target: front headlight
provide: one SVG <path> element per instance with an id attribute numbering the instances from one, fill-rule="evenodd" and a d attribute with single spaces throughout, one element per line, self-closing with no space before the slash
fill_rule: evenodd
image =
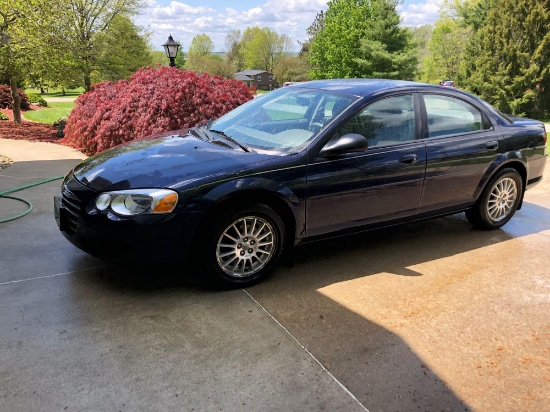
<path id="1" fill-rule="evenodd" d="M 176 191 L 165 189 L 136 189 L 132 190 L 127 190 L 108 192 L 103 193 L 96 198 L 95 204 L 98 210 L 105 210 L 109 209 L 116 214 L 124 216 L 129 216 L 143 214 L 156 214 L 169 213 L 173 211 L 178 201 L 178 195 Z"/>

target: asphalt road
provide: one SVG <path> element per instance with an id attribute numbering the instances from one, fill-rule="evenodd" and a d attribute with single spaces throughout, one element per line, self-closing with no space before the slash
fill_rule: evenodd
<path id="1" fill-rule="evenodd" d="M 550 277 L 548 266 L 550 243 L 550 184 L 548 179 L 527 194 L 523 208 L 502 230 L 487 232 L 472 230 L 462 214 L 308 245 L 299 249 L 294 267 L 280 266 L 269 280 L 250 289 L 218 292 L 207 289 L 196 277 L 183 275 L 187 268 L 142 271 L 106 264 L 74 248 L 59 233 L 52 215 L 53 195 L 59 191 L 59 180 L 13 194 L 31 201 L 35 209 L 26 217 L 0 225 L 0 410 L 13 411 L 90 410 L 302 411 L 307 410 L 431 411 L 435 410 L 546 411 L 550 402 Z M 0 154 L 14 159 L 13 165 L 0 172 L 0 192 L 67 172 L 83 156 L 62 146 L 0 139 Z M 0 219 L 24 211 L 24 204 L 0 198 Z"/>

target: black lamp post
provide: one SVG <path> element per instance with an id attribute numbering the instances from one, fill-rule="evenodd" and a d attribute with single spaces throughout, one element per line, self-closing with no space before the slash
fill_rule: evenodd
<path id="1" fill-rule="evenodd" d="M 175 67 L 175 59 L 177 55 L 179 47 L 180 47 L 179 43 L 175 42 L 173 38 L 170 33 L 168 40 L 163 46 L 165 50 L 165 52 L 167 56 L 170 60 L 170 64 L 168 64 L 172 67 Z"/>

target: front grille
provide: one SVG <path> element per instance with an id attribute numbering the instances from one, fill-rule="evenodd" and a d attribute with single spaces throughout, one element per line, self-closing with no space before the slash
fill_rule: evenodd
<path id="1" fill-rule="evenodd" d="M 67 221 L 66 232 L 69 234 L 75 234 L 77 227 L 78 218 L 81 213 L 82 207 L 82 203 L 74 193 L 72 192 L 64 185 L 62 188 L 62 203 L 63 207 L 67 210 Z"/>

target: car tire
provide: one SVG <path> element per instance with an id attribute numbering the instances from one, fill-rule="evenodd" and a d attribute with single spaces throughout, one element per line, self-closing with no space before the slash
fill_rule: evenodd
<path id="1" fill-rule="evenodd" d="M 505 168 L 498 172 L 490 181 L 473 207 L 466 211 L 466 217 L 475 228 L 486 230 L 491 230 L 500 228 L 512 218 L 516 211 L 523 197 L 523 182 L 521 176 L 515 169 Z"/>
<path id="2" fill-rule="evenodd" d="M 206 226 L 201 244 L 201 265 L 214 286 L 224 288 L 248 287 L 266 278 L 276 265 L 282 253 L 285 235 L 285 228 L 282 220 L 273 209 L 264 204 L 258 204 L 247 207 L 233 208 L 223 212 L 209 222 Z"/>

